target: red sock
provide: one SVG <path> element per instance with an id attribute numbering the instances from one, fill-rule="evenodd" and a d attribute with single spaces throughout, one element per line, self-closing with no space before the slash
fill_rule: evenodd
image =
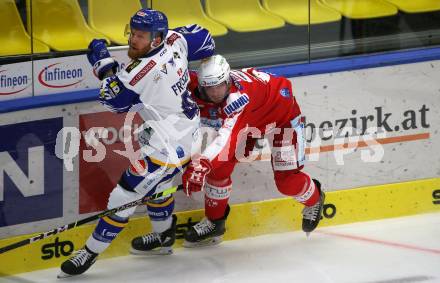
<path id="1" fill-rule="evenodd" d="M 305 191 L 307 192 L 308 190 L 311 194 L 308 200 L 302 201 L 302 203 L 306 206 L 312 206 L 316 204 L 319 200 L 320 194 L 318 189 L 312 179 L 309 184 L 309 188 Z"/>
<path id="2" fill-rule="evenodd" d="M 232 185 L 232 180 L 229 178 L 223 180 L 219 180 L 207 179 L 205 186 L 205 216 L 210 220 L 217 220 L 224 217 L 230 194 Z"/>
<path id="3" fill-rule="evenodd" d="M 297 172 L 287 171 L 275 171 L 274 175 L 275 177 L 275 181 L 279 191 L 283 194 L 295 198 L 298 202 L 302 203 L 307 206 L 311 206 L 317 203 L 320 196 L 319 191 L 312 179 L 309 175 L 301 171 Z"/>

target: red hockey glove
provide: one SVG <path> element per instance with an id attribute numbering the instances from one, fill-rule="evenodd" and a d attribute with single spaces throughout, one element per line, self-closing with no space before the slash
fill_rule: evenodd
<path id="1" fill-rule="evenodd" d="M 186 169 L 182 176 L 182 182 L 185 194 L 188 196 L 191 196 L 192 192 L 196 192 L 201 191 L 205 183 L 205 180 L 207 173 L 208 175 L 212 168 L 211 162 L 207 159 L 202 157 L 203 158 L 198 158 L 191 161 L 191 162 Z"/>

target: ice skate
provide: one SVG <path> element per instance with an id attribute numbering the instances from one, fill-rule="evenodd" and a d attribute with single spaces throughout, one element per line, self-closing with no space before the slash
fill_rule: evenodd
<path id="1" fill-rule="evenodd" d="M 173 253 L 172 246 L 175 243 L 176 225 L 177 218 L 174 214 L 172 217 L 172 226 L 167 230 L 162 233 L 153 232 L 133 239 L 131 245 L 130 253 L 136 255 L 168 255 Z"/>
<path id="2" fill-rule="evenodd" d="M 73 276 L 81 274 L 88 270 L 94 263 L 99 255 L 91 251 L 85 246 L 84 248 L 77 251 L 74 256 L 67 260 L 62 263 L 61 267 L 61 271 L 57 277 L 58 278 L 64 278 Z"/>
<path id="3" fill-rule="evenodd" d="M 309 236 L 311 232 L 315 230 L 319 223 L 321 219 L 321 214 L 322 212 L 325 199 L 325 193 L 321 190 L 321 186 L 320 182 L 314 179 L 313 180 L 314 184 L 315 182 L 316 187 L 319 191 L 320 195 L 318 202 L 314 205 L 309 207 L 304 207 L 302 214 L 303 214 L 302 229 L 307 234 L 305 235 Z"/>
<path id="4" fill-rule="evenodd" d="M 210 246 L 217 245 L 222 242 L 224 234 L 226 230 L 225 225 L 226 220 L 230 210 L 229 204 L 225 212 L 225 216 L 220 219 L 212 221 L 206 218 L 201 221 L 193 226 L 184 234 L 185 240 L 182 246 L 189 248 L 197 247 Z"/>

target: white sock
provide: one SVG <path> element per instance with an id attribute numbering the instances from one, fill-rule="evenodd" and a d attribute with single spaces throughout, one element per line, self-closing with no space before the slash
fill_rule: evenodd
<path id="1" fill-rule="evenodd" d="M 86 242 L 86 246 L 93 252 L 99 254 L 103 252 L 110 244 L 111 243 L 107 243 L 100 241 L 96 240 L 91 234 Z"/>
<path id="2" fill-rule="evenodd" d="M 172 217 L 170 216 L 165 220 L 159 221 L 155 221 L 151 220 L 152 228 L 153 228 L 153 232 L 160 233 L 161 233 L 165 231 L 171 227 L 172 223 Z"/>

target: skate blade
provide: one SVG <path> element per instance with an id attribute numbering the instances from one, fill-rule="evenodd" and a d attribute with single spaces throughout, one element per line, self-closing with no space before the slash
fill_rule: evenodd
<path id="1" fill-rule="evenodd" d="M 59 271 L 61 272 L 57 275 L 57 279 L 62 279 L 70 277 L 75 276 L 75 275 L 68 274 L 62 271 Z"/>
<path id="2" fill-rule="evenodd" d="M 183 247 L 188 248 L 194 248 L 201 247 L 214 246 L 219 244 L 222 242 L 222 238 L 220 235 L 219 237 L 215 237 L 197 242 L 189 242 L 185 240 L 183 243 Z"/>
<path id="3" fill-rule="evenodd" d="M 129 252 L 133 255 L 151 256 L 160 255 L 169 255 L 173 254 L 173 249 L 170 247 L 164 247 L 155 250 L 145 251 L 138 250 L 131 248 Z"/>

